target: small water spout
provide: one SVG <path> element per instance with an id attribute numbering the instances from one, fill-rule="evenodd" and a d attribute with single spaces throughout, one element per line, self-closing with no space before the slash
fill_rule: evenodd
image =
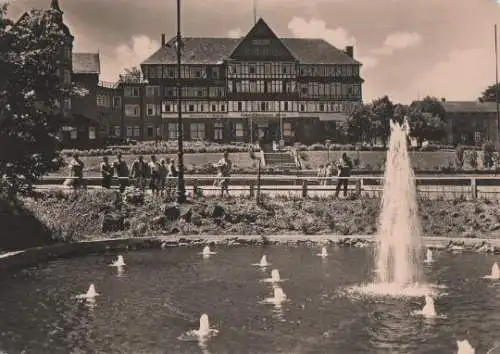
<path id="1" fill-rule="evenodd" d="M 495 280 L 500 280 L 500 270 L 499 266 L 497 262 L 495 262 L 492 266 L 490 275 L 487 275 L 482 278 L 488 279 Z"/>
<path id="2" fill-rule="evenodd" d="M 99 295 L 96 291 L 95 286 L 92 282 L 89 287 L 87 292 L 84 294 L 80 294 L 75 297 L 78 299 L 82 299 L 93 300 Z"/>
<path id="3" fill-rule="evenodd" d="M 427 295 L 425 297 L 425 304 L 423 308 L 422 309 L 422 315 L 427 318 L 433 318 L 437 316 L 437 315 L 433 298 Z"/>
<path id="4" fill-rule="evenodd" d="M 204 258 L 206 258 L 210 256 L 211 255 L 217 254 L 215 253 L 217 252 L 213 252 L 210 247 L 209 245 L 205 245 L 201 253 Z"/>
<path id="5" fill-rule="evenodd" d="M 426 257 L 424 261 L 425 263 L 429 264 L 434 262 L 433 255 L 433 253 L 431 249 L 427 249 L 426 253 Z"/>
<path id="6" fill-rule="evenodd" d="M 124 257 L 122 255 L 118 255 L 117 259 L 109 266 L 118 267 L 123 267 L 127 264 L 124 261 Z"/>
<path id="7" fill-rule="evenodd" d="M 280 282 L 281 280 L 280 274 L 278 269 L 273 269 L 271 272 L 271 281 L 274 283 Z"/>
<path id="8" fill-rule="evenodd" d="M 205 337 L 209 335 L 210 333 L 210 326 L 209 319 L 207 314 L 202 314 L 199 321 L 199 326 L 198 333 L 201 337 Z"/>
<path id="9" fill-rule="evenodd" d="M 323 246 L 320 253 L 318 253 L 318 256 L 322 257 L 323 258 L 329 257 L 327 256 L 329 255 L 326 247 L 324 246 Z"/>
<path id="10" fill-rule="evenodd" d="M 285 301 L 286 301 L 287 297 L 282 288 L 280 287 L 275 287 L 273 291 L 273 294 L 275 303 L 279 303 L 280 304 Z"/>
<path id="11" fill-rule="evenodd" d="M 206 348 L 206 343 L 211 337 L 216 336 L 219 332 L 218 330 L 210 328 L 209 316 L 205 313 L 200 316 L 199 323 L 199 328 L 196 330 L 190 330 L 178 337 L 179 340 L 188 341 L 198 341 L 200 346 L 204 351 Z"/>
<path id="12" fill-rule="evenodd" d="M 468 341 L 469 340 L 457 340 L 456 343 L 457 343 L 457 347 L 458 349 L 457 354 L 475 354 L 475 350 Z"/>
<path id="13" fill-rule="evenodd" d="M 267 267 L 269 265 L 267 260 L 267 256 L 265 255 L 263 255 L 260 261 L 259 266 L 262 267 Z"/>

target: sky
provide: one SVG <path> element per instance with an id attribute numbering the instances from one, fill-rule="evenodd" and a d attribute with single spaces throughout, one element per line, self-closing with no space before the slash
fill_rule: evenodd
<path id="1" fill-rule="evenodd" d="M 495 82 L 494 24 L 498 22 L 500 31 L 500 4 L 494 0 L 256 0 L 257 16 L 262 17 L 279 36 L 290 37 L 322 38 L 341 49 L 348 45 L 354 45 L 355 58 L 363 63 L 362 76 L 365 80 L 363 87 L 363 98 L 367 102 L 387 94 L 394 102 L 407 103 L 428 95 L 453 101 L 476 100 L 487 86 Z M 64 12 L 65 20 L 75 37 L 75 52 L 101 52 L 101 80 L 114 82 L 123 69 L 137 66 L 159 48 L 161 33 L 166 33 L 167 38 L 174 36 L 176 29 L 176 2 L 172 0 L 60 0 L 60 5 Z M 239 37 L 246 34 L 254 24 L 253 0 L 182 0 L 182 31 L 185 36 Z M 29 8 L 47 8 L 52 0 L 10 0 L 9 17 L 16 18 Z"/>

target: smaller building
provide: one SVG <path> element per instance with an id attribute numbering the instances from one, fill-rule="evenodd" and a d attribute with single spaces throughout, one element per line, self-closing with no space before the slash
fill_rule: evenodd
<path id="1" fill-rule="evenodd" d="M 496 102 L 457 101 L 442 101 L 441 103 L 446 113 L 445 117 L 446 123 L 447 143 L 453 145 L 461 144 L 466 145 L 480 145 L 486 141 L 496 142 L 499 136 L 498 132 L 497 111 Z"/>

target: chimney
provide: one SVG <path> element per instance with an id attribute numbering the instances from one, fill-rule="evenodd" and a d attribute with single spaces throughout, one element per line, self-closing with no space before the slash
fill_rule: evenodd
<path id="1" fill-rule="evenodd" d="M 346 46 L 345 49 L 345 53 L 352 58 L 354 58 L 354 47 L 352 46 Z"/>
<path id="2" fill-rule="evenodd" d="M 165 33 L 162 33 L 161 36 L 161 45 L 163 48 L 166 44 L 166 42 Z"/>
<path id="3" fill-rule="evenodd" d="M 441 100 L 441 102 L 446 102 L 446 98 L 442 97 Z"/>

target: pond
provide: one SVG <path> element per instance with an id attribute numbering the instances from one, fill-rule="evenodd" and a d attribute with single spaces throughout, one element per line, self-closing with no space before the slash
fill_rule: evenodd
<path id="1" fill-rule="evenodd" d="M 444 288 L 436 299 L 437 318 L 427 319 L 411 313 L 425 305 L 422 297 L 395 298 L 349 295 L 347 288 L 369 282 L 373 277 L 373 250 L 369 248 L 329 248 L 328 258 L 318 257 L 319 248 L 272 246 L 268 247 L 217 247 L 212 250 L 218 252 L 205 260 L 200 254 L 201 248 L 178 248 L 123 253 L 126 265 L 121 273 L 109 265 L 117 255 L 99 255 L 55 261 L 45 265 L 24 270 L 0 281 L 0 350 L 9 353 L 121 353 L 322 353 L 457 353 L 456 340 L 468 339 L 478 353 L 484 353 L 499 343 L 500 323 L 500 284 L 482 276 L 489 274 L 492 264 L 499 259 L 491 255 L 435 253 L 435 263 L 424 266 L 427 280 Z M 178 339 L 191 329 L 198 329 L 200 316 L 204 313 L 208 314 L 211 326 L 220 332 L 203 344 Z M 279 285 L 288 297 L 280 307 L 262 302 L 273 295 L 273 284 L 262 280 L 270 277 L 271 269 L 278 269 L 282 279 Z M 99 295 L 94 303 L 74 299 L 77 294 L 84 293 L 93 282 Z M 265 270 L 255 265 L 265 253 L 270 264 Z"/>

